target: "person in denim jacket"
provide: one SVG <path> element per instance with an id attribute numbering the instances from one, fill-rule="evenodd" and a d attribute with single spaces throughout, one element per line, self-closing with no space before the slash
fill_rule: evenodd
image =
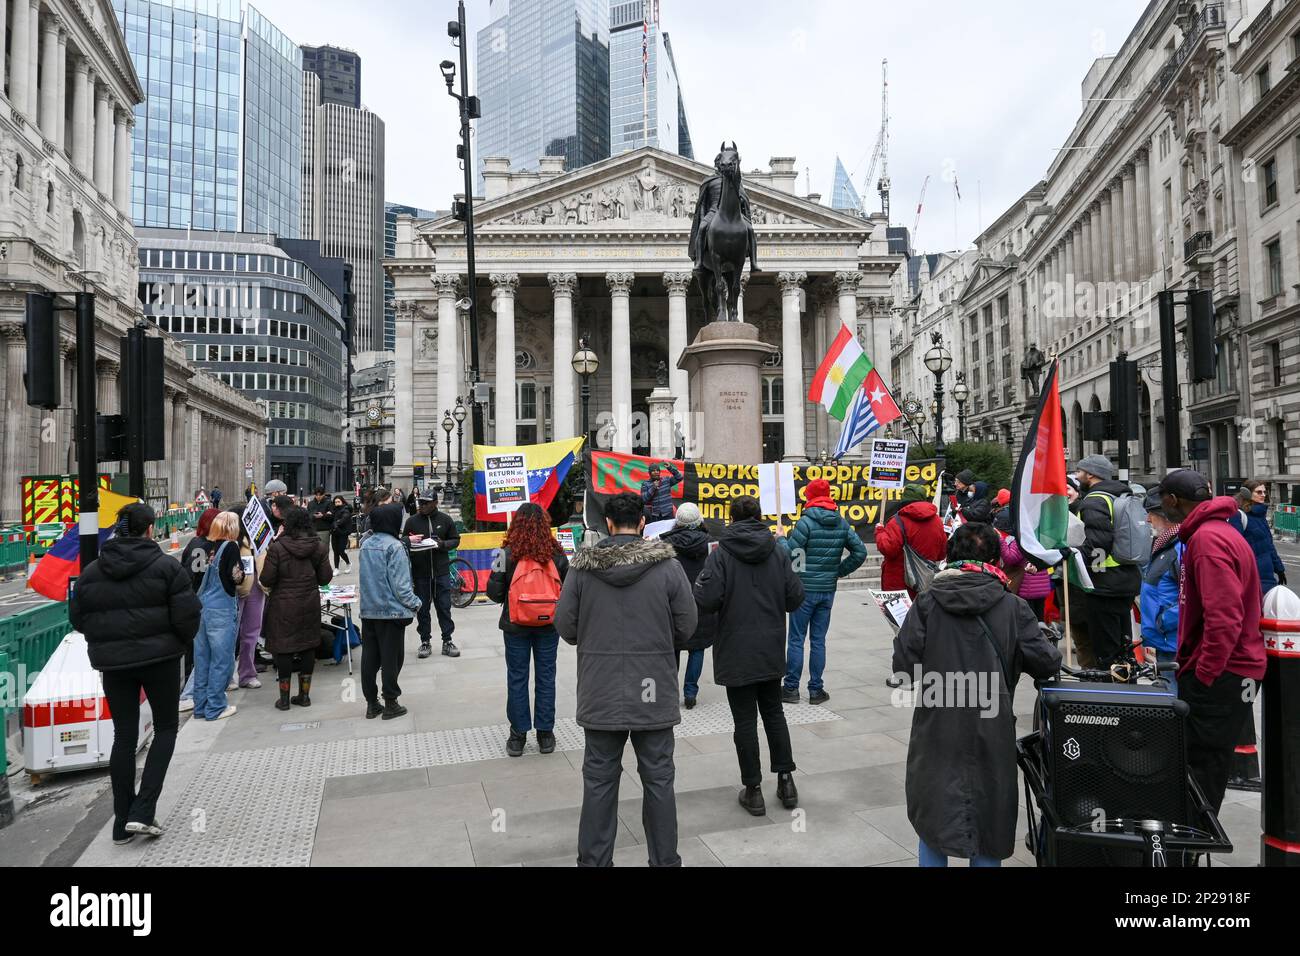
<path id="1" fill-rule="evenodd" d="M 369 517 L 372 534 L 363 543 L 360 553 L 360 614 L 362 621 L 362 655 L 361 674 L 362 688 L 367 704 L 366 719 L 382 716 L 386 720 L 403 716 L 408 710 L 397 702 L 401 692 L 397 681 L 404 659 L 404 635 L 421 603 L 412 586 L 410 560 L 405 547 L 398 537 L 405 513 L 401 504 L 385 504 L 371 511 Z M 379 705 L 376 677 L 382 669 L 384 705 Z"/>

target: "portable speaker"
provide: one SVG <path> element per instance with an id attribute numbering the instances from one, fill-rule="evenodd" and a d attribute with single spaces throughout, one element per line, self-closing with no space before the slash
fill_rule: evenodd
<path id="1" fill-rule="evenodd" d="M 1041 700 L 1047 800 L 1063 826 L 1087 826 L 1103 818 L 1152 819 L 1175 824 L 1190 824 L 1193 815 L 1188 790 L 1184 725 L 1188 707 L 1166 688 L 1154 686 L 1097 685 L 1066 682 L 1042 687 Z M 1056 865 L 1141 866 L 1141 852 L 1096 847 L 1086 833 L 1066 838 L 1048 837 L 1058 845 L 1047 848 Z"/>

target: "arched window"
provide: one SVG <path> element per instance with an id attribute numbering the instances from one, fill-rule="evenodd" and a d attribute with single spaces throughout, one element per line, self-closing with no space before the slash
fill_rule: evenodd
<path id="1" fill-rule="evenodd" d="M 73 256 L 75 261 L 82 269 L 86 268 L 85 230 L 83 217 L 79 211 L 75 211 L 73 215 Z"/>
<path id="2" fill-rule="evenodd" d="M 48 215 L 53 215 L 55 211 L 55 188 L 53 182 L 47 183 L 47 204 L 46 211 Z"/>

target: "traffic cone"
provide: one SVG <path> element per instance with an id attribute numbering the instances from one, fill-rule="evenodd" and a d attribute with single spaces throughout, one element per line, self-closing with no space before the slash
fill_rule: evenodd
<path id="1" fill-rule="evenodd" d="M 176 552 L 181 550 L 180 539 L 180 531 L 173 531 L 170 537 L 170 552 Z"/>

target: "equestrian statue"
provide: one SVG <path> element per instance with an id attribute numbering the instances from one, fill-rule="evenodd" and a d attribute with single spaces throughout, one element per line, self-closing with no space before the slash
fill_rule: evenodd
<path id="1" fill-rule="evenodd" d="M 717 173 L 702 184 L 694 215 L 688 250 L 694 265 L 694 273 L 704 296 L 708 313 L 718 322 L 738 321 L 738 301 L 741 289 L 740 278 L 746 258 L 750 260 L 752 274 L 760 272 L 756 257 L 756 237 L 752 222 L 751 206 L 742 186 L 739 155 L 734 142 L 729 146 L 724 141 L 714 164 Z"/>

